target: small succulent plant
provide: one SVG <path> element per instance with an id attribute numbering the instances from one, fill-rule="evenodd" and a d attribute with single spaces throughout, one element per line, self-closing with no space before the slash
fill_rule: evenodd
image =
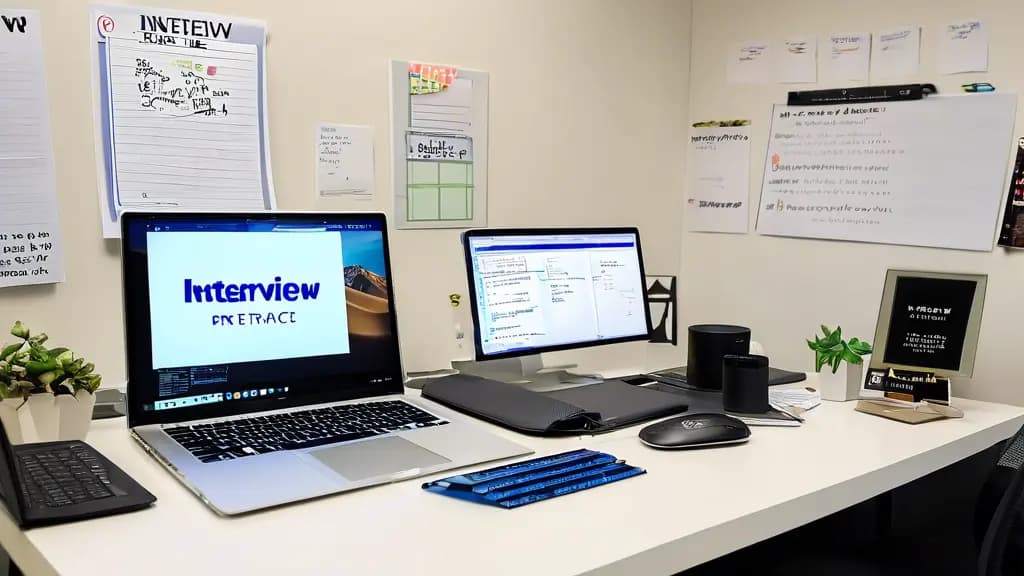
<path id="1" fill-rule="evenodd" d="M 82 389 L 92 394 L 99 388 L 102 376 L 94 373 L 94 365 L 75 355 L 72 351 L 66 348 L 48 348 L 44 345 L 49 337 L 44 333 L 34 335 L 18 320 L 9 332 L 20 341 L 0 347 L 0 398 L 26 398 L 32 394 L 48 393 L 59 394 L 73 394 Z"/>
<path id="2" fill-rule="evenodd" d="M 808 347 L 815 352 L 815 371 L 820 372 L 823 366 L 827 365 L 832 367 L 832 373 L 836 373 L 842 360 L 852 364 L 863 364 L 863 356 L 872 353 L 872 347 L 869 342 L 860 340 L 856 337 L 851 338 L 848 342 L 842 339 L 841 327 L 837 326 L 835 330 L 831 330 L 823 324 L 821 328 L 824 338 L 815 335 L 814 340 L 807 340 Z"/>

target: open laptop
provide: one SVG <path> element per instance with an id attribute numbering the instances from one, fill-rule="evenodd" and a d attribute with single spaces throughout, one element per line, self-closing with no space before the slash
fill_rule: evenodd
<path id="1" fill-rule="evenodd" d="M 213 510 L 228 515 L 529 453 L 528 449 L 487 432 L 457 414 L 427 400 L 403 396 L 403 382 L 385 215 L 377 213 L 126 213 L 121 217 L 128 380 L 128 424 L 134 437 Z"/>

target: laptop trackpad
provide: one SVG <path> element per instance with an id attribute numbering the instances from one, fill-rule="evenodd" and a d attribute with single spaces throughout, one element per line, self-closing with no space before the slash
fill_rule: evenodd
<path id="1" fill-rule="evenodd" d="M 378 476 L 392 474 L 413 469 L 430 467 L 450 462 L 447 458 L 423 448 L 400 437 L 390 436 L 382 438 L 317 450 L 309 453 L 322 463 L 349 480 L 356 481 Z"/>

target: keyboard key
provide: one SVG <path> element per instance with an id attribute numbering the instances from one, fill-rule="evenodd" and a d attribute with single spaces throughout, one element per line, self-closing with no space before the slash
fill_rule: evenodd
<path id="1" fill-rule="evenodd" d="M 449 423 L 404 401 L 382 401 L 368 403 L 331 406 L 296 412 L 276 414 L 197 425 L 169 427 L 165 429 L 169 436 L 203 462 L 215 462 L 285 449 L 296 449 L 354 440 L 410 429 Z"/>

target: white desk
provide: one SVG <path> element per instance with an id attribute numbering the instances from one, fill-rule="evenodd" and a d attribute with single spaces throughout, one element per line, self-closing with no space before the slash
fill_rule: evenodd
<path id="1" fill-rule="evenodd" d="M 529 438 L 492 427 L 543 454 L 585 446 L 608 451 L 648 470 L 647 475 L 508 512 L 423 492 L 417 479 L 234 518 L 221 518 L 208 510 L 128 437 L 124 419 L 97 421 L 87 440 L 159 497 L 156 507 L 132 514 L 22 532 L 0 511 L 0 542 L 26 574 L 102 575 L 136 573 L 172 575 L 214 573 L 263 574 L 569 575 L 574 574 L 671 574 L 815 520 L 968 457 L 1012 435 L 1024 422 L 1024 408 L 961 400 L 967 417 L 913 426 L 855 412 L 852 403 L 826 403 L 810 412 L 802 428 L 755 428 L 750 443 L 734 447 L 688 452 L 661 452 L 644 447 L 636 437 L 637 427 L 597 437 L 552 439 Z"/>

